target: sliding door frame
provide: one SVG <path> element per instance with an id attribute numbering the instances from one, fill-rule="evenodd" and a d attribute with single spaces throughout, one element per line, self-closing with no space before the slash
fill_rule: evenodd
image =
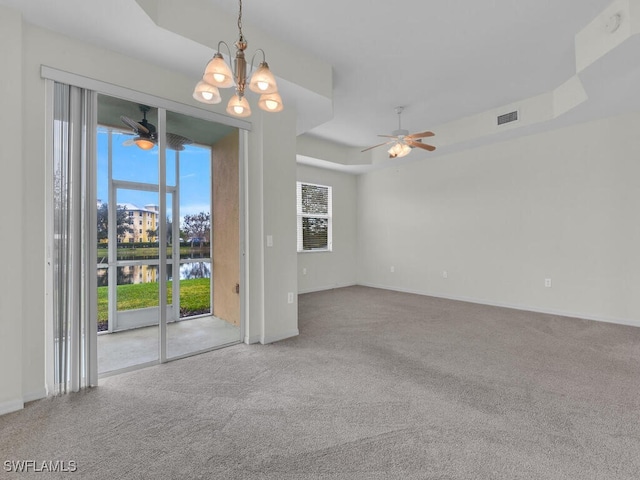
<path id="1" fill-rule="evenodd" d="M 46 99 L 45 112 L 48 120 L 53 121 L 53 84 L 57 82 L 79 87 L 93 92 L 151 106 L 158 109 L 158 134 L 160 150 L 159 167 L 160 167 L 159 190 L 160 223 L 159 230 L 160 238 L 166 238 L 166 149 L 165 140 L 167 111 L 185 115 L 237 128 L 239 135 L 239 209 L 240 325 L 239 343 L 244 340 L 248 310 L 248 279 L 246 251 L 248 228 L 246 223 L 248 217 L 246 196 L 248 184 L 248 133 L 251 129 L 251 122 L 213 112 L 116 85 L 42 65 L 41 76 L 46 82 Z M 47 338 L 46 345 L 46 382 L 50 393 L 53 385 L 54 372 L 53 363 L 53 302 L 52 298 L 53 280 L 49 274 L 45 281 Z M 167 358 L 166 308 L 160 308 L 159 364 L 182 357 Z M 46 262 L 51 265 L 53 226 L 52 213 L 47 213 Z M 160 292 L 160 305 L 166 304 L 167 297 L 166 286 L 166 263 L 160 260 L 159 264 Z M 53 152 L 48 147 L 45 156 L 45 171 L 48 179 L 52 177 Z M 91 373 L 97 382 L 97 356 L 88 363 Z M 167 249 L 165 242 L 160 242 L 159 259 L 166 259 Z M 52 133 L 47 128 L 46 146 L 52 145 Z M 98 334 L 94 334 L 89 340 L 95 347 Z M 217 349 L 226 346 L 222 345 L 204 351 Z M 144 363 L 139 368 L 149 365 Z"/>

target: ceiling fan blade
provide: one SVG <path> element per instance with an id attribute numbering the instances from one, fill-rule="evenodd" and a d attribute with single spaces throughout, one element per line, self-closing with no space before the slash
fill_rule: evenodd
<path id="1" fill-rule="evenodd" d="M 168 148 L 178 151 L 184 150 L 184 145 L 192 144 L 194 142 L 188 138 L 181 135 L 167 132 L 166 136 L 167 144 Z"/>
<path id="2" fill-rule="evenodd" d="M 399 138 L 395 135 L 384 135 L 380 134 L 376 136 L 387 138 L 391 138 L 395 139 Z"/>
<path id="3" fill-rule="evenodd" d="M 430 137 L 436 135 L 432 132 L 428 131 L 426 132 L 416 133 L 408 135 L 407 137 L 411 139 L 423 138 Z"/>
<path id="4" fill-rule="evenodd" d="M 369 147 L 361 151 L 361 152 L 365 152 L 372 149 L 385 145 L 386 145 L 393 142 L 390 141 L 389 142 L 385 142 L 380 144 Z"/>
<path id="5" fill-rule="evenodd" d="M 150 131 L 148 129 L 139 123 L 126 116 L 122 115 L 120 118 L 123 123 L 124 123 L 132 129 L 137 133 L 141 132 L 149 135 Z"/>
<path id="6" fill-rule="evenodd" d="M 435 151 L 436 147 L 431 145 L 420 143 L 422 142 L 415 141 L 408 139 L 404 139 L 408 146 L 415 147 L 430 151 Z"/>

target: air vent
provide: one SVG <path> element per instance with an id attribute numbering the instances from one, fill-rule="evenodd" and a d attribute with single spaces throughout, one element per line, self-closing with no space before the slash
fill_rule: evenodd
<path id="1" fill-rule="evenodd" d="M 509 113 L 497 116 L 497 123 L 498 125 L 502 125 L 508 123 L 513 122 L 518 120 L 518 111 L 514 111 Z"/>

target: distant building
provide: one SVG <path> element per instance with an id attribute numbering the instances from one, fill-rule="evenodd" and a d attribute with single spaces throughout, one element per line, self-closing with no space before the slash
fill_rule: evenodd
<path id="1" fill-rule="evenodd" d="M 121 241 L 125 243 L 132 243 L 151 242 L 159 240 L 156 235 L 149 235 L 149 231 L 157 232 L 159 220 L 159 208 L 157 205 L 149 204 L 141 208 L 133 204 L 127 203 L 122 203 L 117 206 L 126 209 L 127 214 L 131 220 L 132 233 L 125 233 Z"/>

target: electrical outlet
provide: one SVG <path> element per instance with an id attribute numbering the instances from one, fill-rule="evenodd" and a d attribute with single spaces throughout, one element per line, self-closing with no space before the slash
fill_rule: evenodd
<path id="1" fill-rule="evenodd" d="M 273 236 L 271 235 L 267 235 L 266 238 L 267 247 L 273 247 Z"/>
<path id="2" fill-rule="evenodd" d="M 445 279 L 449 278 L 448 277 L 448 273 L 447 271 L 443 271 L 442 273 L 442 277 Z"/>
<path id="3" fill-rule="evenodd" d="M 544 286 L 547 288 L 551 288 L 552 286 L 552 282 L 551 278 L 545 278 L 544 282 Z"/>
<path id="4" fill-rule="evenodd" d="M 294 302 L 294 296 L 293 292 L 288 292 L 288 303 L 291 304 Z"/>
<path id="5" fill-rule="evenodd" d="M 307 268 L 303 268 L 302 271 L 303 275 L 306 275 L 307 273 Z"/>
<path id="6" fill-rule="evenodd" d="M 395 272 L 395 267 L 393 266 L 390 267 L 390 272 L 393 273 Z"/>

